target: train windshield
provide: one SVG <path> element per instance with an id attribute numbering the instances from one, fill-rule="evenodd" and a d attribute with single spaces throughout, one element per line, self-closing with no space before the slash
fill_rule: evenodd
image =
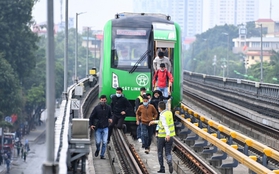
<path id="1" fill-rule="evenodd" d="M 136 38 L 115 38 L 114 47 L 114 57 L 113 66 L 122 69 L 131 69 L 142 56 L 145 55 L 142 59 L 138 65 L 137 63 L 138 68 L 146 68 L 148 67 L 147 56 L 145 53 L 148 48 L 148 40 L 146 39 Z"/>

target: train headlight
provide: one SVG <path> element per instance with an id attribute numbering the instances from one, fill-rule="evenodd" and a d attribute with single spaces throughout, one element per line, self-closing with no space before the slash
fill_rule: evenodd
<path id="1" fill-rule="evenodd" d="M 112 88 L 115 88 L 115 90 L 118 86 L 119 88 L 118 76 L 116 74 L 112 73 Z"/>
<path id="2" fill-rule="evenodd" d="M 170 32 L 168 36 L 168 39 L 175 39 L 175 33 L 174 32 Z"/>

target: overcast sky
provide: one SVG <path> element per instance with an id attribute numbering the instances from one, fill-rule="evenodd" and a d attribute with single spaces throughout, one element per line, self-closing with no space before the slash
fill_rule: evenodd
<path id="1" fill-rule="evenodd" d="M 104 24 L 110 19 L 114 18 L 115 14 L 121 12 L 131 12 L 133 9 L 132 5 L 133 0 L 69 0 L 69 17 L 75 17 L 75 13 L 86 12 L 85 14 L 79 15 L 78 20 L 79 18 L 79 26 L 80 30 L 83 26 L 89 26 L 94 28 L 91 29 L 103 29 Z M 40 0 L 35 6 L 33 10 L 33 17 L 37 23 L 41 23 L 46 21 L 46 12 L 47 6 L 46 0 Z M 270 0 L 260 0 L 260 18 L 269 18 L 269 4 Z M 55 24 L 60 22 L 61 9 L 60 11 L 60 0 L 54 0 L 54 14 Z M 273 7 L 272 14 L 272 19 L 279 21 L 279 12 L 278 14 L 279 6 L 279 0 L 272 0 Z M 62 8 L 63 21 L 65 16 L 64 11 L 64 7 L 65 5 L 63 0 L 63 10 Z"/>
<path id="2" fill-rule="evenodd" d="M 106 22 L 110 19 L 114 18 L 115 14 L 119 12 L 132 12 L 132 0 L 69 0 L 69 6 L 68 8 L 69 12 L 69 17 L 75 17 L 76 13 L 85 12 L 85 14 L 81 14 L 78 18 L 79 24 L 78 28 L 82 28 L 82 26 L 89 26 L 94 28 L 92 29 L 103 29 Z M 37 23 L 46 22 L 46 11 L 47 7 L 46 4 L 46 0 L 40 0 L 35 6 L 33 10 L 33 17 Z M 60 0 L 54 0 L 54 14 L 55 24 L 60 22 L 61 9 L 60 11 Z M 62 8 L 63 22 L 65 16 L 64 11 L 65 3 L 64 5 L 65 0 L 63 0 L 63 10 Z"/>

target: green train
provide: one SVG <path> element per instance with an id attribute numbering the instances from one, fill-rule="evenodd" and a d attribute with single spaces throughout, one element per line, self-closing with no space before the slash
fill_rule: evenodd
<path id="1" fill-rule="evenodd" d="M 181 33 L 179 25 L 170 20 L 170 17 L 162 14 L 144 13 L 121 13 L 116 15 L 115 19 L 109 20 L 105 25 L 103 33 L 103 37 L 102 58 L 100 62 L 99 79 L 99 92 L 108 96 L 115 94 L 117 86 L 122 87 L 123 93 L 133 106 L 135 99 L 139 96 L 141 87 L 145 87 L 148 93 L 152 93 L 153 88 L 152 84 L 152 80 L 154 72 L 153 65 L 153 61 L 156 56 L 158 48 L 166 48 L 168 52 L 168 57 L 172 65 L 172 73 L 174 81 L 171 89 L 173 98 L 171 103 L 172 108 L 179 105 L 182 99 L 182 77 L 181 44 Z M 135 124 L 135 114 L 132 110 L 125 119 L 126 124 L 131 125 Z M 110 103 L 110 99 L 108 99 L 108 103 Z"/>

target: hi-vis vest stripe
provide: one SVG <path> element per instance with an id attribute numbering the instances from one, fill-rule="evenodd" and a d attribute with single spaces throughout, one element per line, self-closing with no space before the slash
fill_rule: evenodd
<path id="1" fill-rule="evenodd" d="M 138 96 L 138 97 L 140 101 L 140 103 L 143 103 L 143 99 L 142 96 Z"/>
<path id="2" fill-rule="evenodd" d="M 170 133 L 170 135 L 171 137 L 175 136 L 175 128 L 173 118 L 172 112 L 170 111 L 166 111 L 160 114 L 163 114 L 160 116 L 164 116 L 166 118 L 166 122 L 168 126 Z M 158 133 L 158 137 L 166 137 L 166 133 L 161 121 L 162 120 L 159 120 L 158 125 L 159 128 Z"/>

